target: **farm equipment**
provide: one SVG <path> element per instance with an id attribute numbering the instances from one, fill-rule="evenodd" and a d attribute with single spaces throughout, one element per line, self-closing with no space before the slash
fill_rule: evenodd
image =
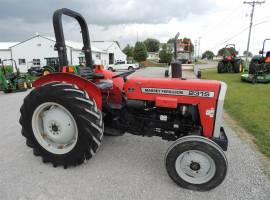
<path id="1" fill-rule="evenodd" d="M 32 77 L 28 74 L 22 74 L 20 73 L 15 60 L 11 59 L 4 59 L 6 60 L 2 60 L 2 64 L 0 68 L 0 85 L 2 90 L 6 93 L 21 91 L 25 91 L 29 88 L 32 88 Z M 4 65 L 6 61 L 12 62 L 12 65 Z M 15 70 L 14 72 L 14 68 L 15 66 Z"/>
<path id="2" fill-rule="evenodd" d="M 218 73 L 225 73 L 229 72 L 230 73 L 232 72 L 237 73 L 244 72 L 244 63 L 242 59 L 236 56 L 236 53 L 231 51 L 235 51 L 235 44 L 229 44 L 225 46 L 223 54 L 223 59 L 219 61 L 217 69 Z"/>
<path id="3" fill-rule="evenodd" d="M 20 110 L 21 112 L 20 123 L 22 127 L 22 134 L 26 139 L 26 144 L 33 149 L 34 155 L 41 156 L 44 163 L 52 163 L 54 167 L 61 166 L 65 168 L 81 164 L 96 154 L 102 142 L 103 134 L 112 135 L 121 135 L 127 132 L 135 135 L 146 136 L 158 136 L 166 140 L 174 142 L 167 151 L 165 159 L 165 166 L 170 177 L 178 185 L 185 188 L 204 191 L 212 189 L 221 184 L 227 173 L 227 160 L 224 152 L 227 148 L 228 142 L 225 132 L 221 124 L 224 99 L 227 87 L 225 83 L 217 81 L 187 80 L 176 78 L 163 78 L 127 77 L 135 71 L 128 71 L 118 74 L 98 67 L 94 68 L 92 64 L 92 56 L 88 29 L 86 21 L 80 14 L 68 9 L 63 8 L 55 11 L 53 18 L 53 22 L 56 41 L 55 49 L 58 51 L 60 67 L 68 66 L 67 56 L 64 35 L 62 25 L 62 14 L 76 19 L 80 25 L 84 45 L 83 50 L 86 62 L 85 71 L 88 75 L 84 78 L 75 74 L 67 73 L 53 73 L 41 77 L 34 82 L 35 89 L 25 98 Z"/>
<path id="4" fill-rule="evenodd" d="M 263 47 L 262 50 L 258 53 L 261 55 L 257 55 L 253 57 L 250 63 L 249 67 L 248 74 L 245 74 L 241 75 L 241 80 L 246 82 L 257 83 L 269 83 L 270 81 L 270 51 L 265 51 L 265 45 L 267 41 L 270 41 L 270 39 L 265 39 L 263 43 Z"/>
<path id="5" fill-rule="evenodd" d="M 52 73 L 58 72 L 62 71 L 60 69 L 59 61 L 58 57 L 52 57 L 50 58 L 45 58 L 46 62 L 46 64 L 43 68 L 43 75 L 46 75 Z"/>

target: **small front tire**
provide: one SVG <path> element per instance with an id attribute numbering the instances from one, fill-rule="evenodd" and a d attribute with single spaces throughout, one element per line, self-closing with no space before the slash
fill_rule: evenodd
<path id="1" fill-rule="evenodd" d="M 193 190 L 202 191 L 207 191 L 212 189 L 216 187 L 221 184 L 225 177 L 227 172 L 227 160 L 225 155 L 223 151 L 217 144 L 210 140 L 206 138 L 199 136 L 187 136 L 177 140 L 168 150 L 166 155 L 165 162 L 166 168 L 169 175 L 175 183 L 184 188 Z"/>

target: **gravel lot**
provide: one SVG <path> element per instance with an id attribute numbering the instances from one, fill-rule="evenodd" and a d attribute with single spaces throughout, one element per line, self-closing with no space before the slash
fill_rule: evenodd
<path id="1" fill-rule="evenodd" d="M 25 146 L 25 139 L 20 135 L 19 114 L 19 110 L 24 98 L 29 92 L 9 94 L 4 94 L 0 91 L 0 134 L 2 139 L 0 141 L 0 156 L 1 160 L 0 169 L 0 199 L 6 200 L 13 199 L 27 200 L 30 199 L 40 200 L 51 199 L 95 199 L 99 200 L 108 199 L 123 200 L 132 199 L 153 199 L 157 200 L 172 199 L 193 199 L 208 200 L 212 199 L 219 200 L 241 200 L 270 200 L 270 181 L 263 172 L 257 154 L 246 144 L 238 138 L 228 124 L 224 123 L 229 139 L 229 149 L 227 153 L 229 164 L 229 169 L 227 177 L 223 183 L 215 189 L 209 192 L 196 192 L 183 189 L 174 184 L 168 176 L 164 166 L 164 158 L 166 150 L 170 146 L 170 142 L 164 141 L 156 137 L 150 138 L 145 138 L 128 134 L 121 137 L 105 137 L 102 147 L 95 157 L 84 164 L 74 168 L 70 168 L 66 170 L 60 167 L 55 169 L 49 164 L 43 164 L 40 157 L 33 156 L 32 149 Z M 139 70 L 137 73 L 147 76 L 162 76 L 164 70 L 158 69 Z"/>

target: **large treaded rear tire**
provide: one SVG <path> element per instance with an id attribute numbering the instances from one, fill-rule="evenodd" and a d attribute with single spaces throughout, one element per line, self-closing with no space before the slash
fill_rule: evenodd
<path id="1" fill-rule="evenodd" d="M 243 72 L 244 67 L 243 66 L 243 62 L 240 58 L 239 60 L 236 60 L 233 64 L 233 69 L 234 73 L 238 73 Z"/>
<path id="2" fill-rule="evenodd" d="M 217 72 L 220 73 L 224 73 L 225 71 L 225 67 L 222 61 L 221 60 L 218 64 L 217 68 Z"/>
<path id="3" fill-rule="evenodd" d="M 73 85 L 55 82 L 34 89 L 24 100 L 24 102 L 20 110 L 21 114 L 20 121 L 22 128 L 21 134 L 26 138 L 27 143 L 33 150 L 34 154 L 42 157 L 43 161 L 52 163 L 54 167 L 62 165 L 65 168 L 69 166 L 76 166 L 91 158 L 97 151 L 101 143 L 103 136 L 103 124 L 101 112 L 97 108 L 96 104 L 93 100 L 89 99 L 85 92 L 76 88 Z M 41 105 L 48 102 L 53 102 L 59 104 L 70 112 L 74 119 L 78 130 L 78 135 L 75 146 L 69 152 L 62 154 L 54 154 L 42 147 L 38 141 L 33 131 L 32 122 L 32 118 L 36 109 Z"/>

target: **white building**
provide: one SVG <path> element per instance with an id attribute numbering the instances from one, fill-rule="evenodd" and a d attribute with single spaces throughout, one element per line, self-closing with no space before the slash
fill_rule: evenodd
<path id="1" fill-rule="evenodd" d="M 126 61 L 127 59 L 127 58 L 126 54 L 124 54 L 118 45 L 117 42 L 113 41 L 112 42 L 100 41 L 95 41 L 91 42 L 92 45 L 105 52 L 109 55 L 109 63 L 103 65 L 112 64 L 113 64 L 117 61 Z"/>
<path id="2" fill-rule="evenodd" d="M 1 42 L 0 45 L 0 62 L 1 64 L 2 60 L 6 59 L 10 59 L 11 57 L 11 52 L 9 48 L 12 46 L 17 44 L 17 42 Z"/>
<path id="3" fill-rule="evenodd" d="M 55 39 L 51 37 L 46 37 L 39 35 L 37 35 L 29 39 L 18 43 L 0 43 L 0 59 L 5 59 L 12 58 L 16 61 L 19 68 L 21 72 L 26 72 L 29 67 L 36 65 L 45 66 L 46 62 L 45 58 L 58 57 L 58 53 L 54 49 Z M 94 64 L 102 64 L 106 67 L 109 63 L 110 57 L 113 62 L 118 59 L 126 61 L 126 56 L 121 50 L 115 42 L 92 42 L 91 45 L 92 53 L 92 57 Z M 70 65 L 77 65 L 85 60 L 84 55 L 81 50 L 84 44 L 80 43 L 71 41 L 66 41 L 67 52 L 68 60 Z"/>
<path id="4" fill-rule="evenodd" d="M 159 52 L 148 52 L 148 56 L 147 59 L 150 60 L 159 61 Z"/>
<path id="5" fill-rule="evenodd" d="M 16 44 L 10 47 L 11 57 L 16 61 L 19 68 L 21 72 L 26 72 L 30 66 L 35 65 L 45 66 L 46 62 L 45 58 L 58 57 L 58 53 L 54 50 L 55 40 L 54 38 L 41 36 L 40 34 L 22 42 Z M 84 55 L 81 50 L 83 46 L 81 43 L 74 42 L 70 41 L 66 41 L 67 52 L 68 60 L 70 65 L 78 65 L 80 61 L 84 61 Z M 93 46 L 92 49 L 92 55 L 94 63 L 97 64 L 108 63 L 108 56 L 106 52 L 102 51 L 97 48 Z"/>

